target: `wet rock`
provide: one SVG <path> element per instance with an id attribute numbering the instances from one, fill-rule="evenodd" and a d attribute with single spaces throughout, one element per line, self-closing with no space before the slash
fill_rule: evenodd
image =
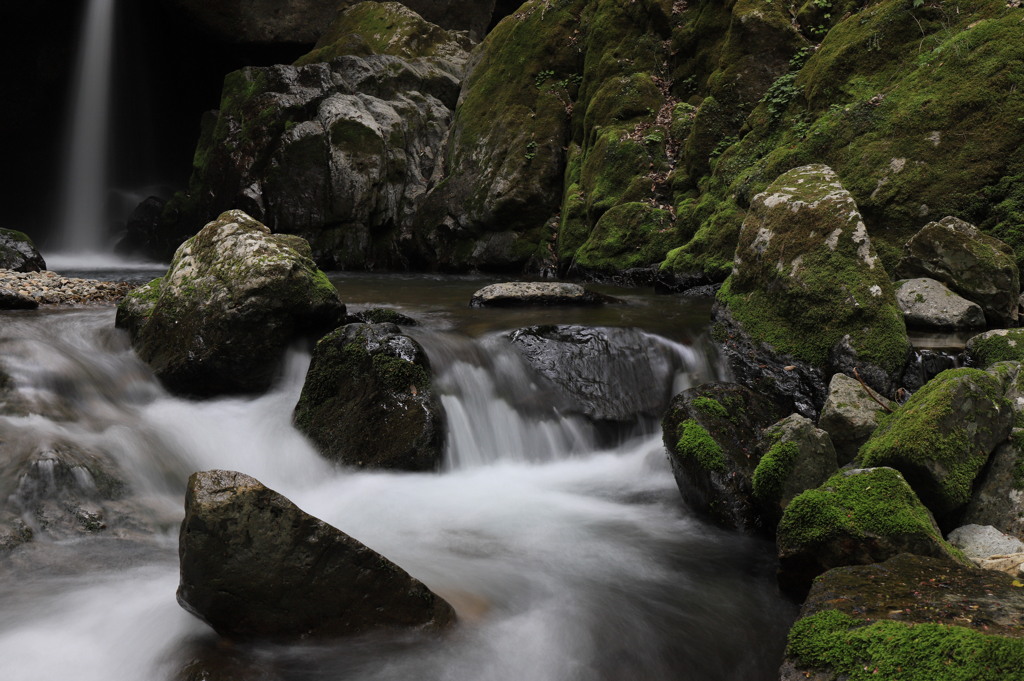
<path id="1" fill-rule="evenodd" d="M 552 306 L 587 306 L 600 305 L 611 302 L 617 302 L 613 298 L 589 290 L 578 284 L 559 282 L 507 282 L 488 285 L 474 293 L 470 301 L 470 307 Z"/>
<path id="2" fill-rule="evenodd" d="M 970 499 L 973 482 L 987 461 L 991 452 L 1009 436 L 1014 422 L 1014 411 L 1005 396 L 1002 381 L 978 369 L 957 369 L 944 372 L 928 383 L 880 425 L 861 449 L 856 462 L 863 466 L 889 466 L 900 470 L 927 506 L 941 519 L 964 507 Z"/>
<path id="3" fill-rule="evenodd" d="M 741 385 L 721 383 L 707 383 L 674 396 L 662 423 L 663 439 L 677 484 L 684 500 L 694 511 L 727 528 L 760 533 L 771 533 L 773 522 L 766 522 L 753 495 L 752 479 L 760 457 L 763 429 L 778 421 L 781 415 L 773 402 Z"/>
<path id="4" fill-rule="evenodd" d="M 45 270 L 46 266 L 44 259 L 36 248 L 30 237 L 19 231 L 7 229 L 0 229 L 0 270 L 5 269 L 20 272 L 31 272 Z"/>
<path id="5" fill-rule="evenodd" d="M 896 299 L 903 313 L 907 326 L 918 328 L 952 329 L 985 327 L 985 316 L 981 306 L 957 295 L 940 282 L 927 278 L 905 279 L 896 283 Z"/>
<path id="6" fill-rule="evenodd" d="M 1019 273 L 1012 250 L 1008 245 L 956 217 L 946 217 L 936 222 L 928 223 L 905 244 L 902 256 L 896 268 L 896 275 L 901 278 L 928 277 L 942 282 L 955 292 L 982 307 L 989 324 L 993 326 L 1016 326 L 1018 317 L 1017 302 L 1020 291 Z"/>
<path id="7" fill-rule="evenodd" d="M 439 629 L 455 623 L 454 610 L 442 599 L 389 560 L 339 530 L 303 512 L 289 500 L 246 475 L 231 471 L 215 470 L 192 474 L 189 480 L 179 546 L 181 573 L 178 601 L 186 610 L 203 620 L 223 636 L 231 638 L 298 638 L 352 635 L 383 628 Z"/>
<path id="8" fill-rule="evenodd" d="M 1024 329 L 994 329 L 972 337 L 968 340 L 965 347 L 965 353 L 972 365 L 985 368 L 997 362 L 1006 361 L 1012 361 L 1019 362 L 1024 361 Z"/>
<path id="9" fill-rule="evenodd" d="M 561 325 L 530 327 L 514 331 L 509 336 L 512 345 L 530 365 L 557 387 L 571 410 L 596 420 L 624 422 L 631 422 L 642 416 L 657 418 L 664 414 L 672 395 L 672 381 L 675 371 L 681 367 L 679 358 L 665 342 L 638 329 L 628 328 L 607 328 Z"/>
<path id="10" fill-rule="evenodd" d="M 963 515 L 963 523 L 993 526 L 1003 532 L 1024 541 L 1024 430 L 1016 429 L 1008 440 L 997 447 L 990 457 L 990 462 L 976 482 L 969 502 Z"/>
<path id="11" fill-rule="evenodd" d="M 818 488 L 807 491 L 794 498 L 785 510 L 777 530 L 780 587 L 786 592 L 799 597 L 806 593 L 816 576 L 834 567 L 878 562 L 904 552 L 935 557 L 952 558 L 951 550 L 943 540 L 932 516 L 898 471 L 884 467 L 846 470 L 835 475 Z"/>
<path id="12" fill-rule="evenodd" d="M 418 322 L 412 318 L 391 308 L 370 308 L 355 313 L 352 315 L 354 323 L 389 323 L 402 326 L 417 326 Z"/>
<path id="13" fill-rule="evenodd" d="M 829 384 L 829 392 L 818 421 L 818 427 L 828 432 L 836 451 L 838 462 L 843 465 L 853 460 L 859 449 L 869 438 L 876 428 L 880 418 L 885 412 L 879 401 L 893 409 L 897 407 L 896 403 L 876 394 L 878 401 L 869 395 L 859 381 L 844 374 L 835 374 Z"/>
<path id="14" fill-rule="evenodd" d="M 851 678 L 903 679 L 910 672 L 923 678 L 946 679 L 1016 679 L 1024 662 L 1024 625 L 1019 614 L 1024 610 L 1024 589 L 1019 588 L 1010 576 L 954 564 L 940 559 L 903 554 L 876 565 L 841 567 L 827 572 L 815 582 L 790 633 L 786 657 L 779 674 L 781 681 L 829 680 Z"/>
<path id="15" fill-rule="evenodd" d="M 310 438 L 324 456 L 349 466 L 417 471 L 435 470 L 441 465 L 445 438 L 444 415 L 439 399 L 432 390 L 430 366 L 421 346 L 391 323 L 378 324 L 349 324 L 318 340 L 293 418 L 296 427 Z"/>
<path id="16" fill-rule="evenodd" d="M 798 414 L 792 414 L 766 429 L 763 435 L 764 454 L 760 458 L 751 480 L 753 494 L 763 506 L 767 517 L 777 521 L 793 498 L 806 490 L 818 487 L 838 470 L 836 452 L 827 432 L 815 427 L 812 421 Z"/>
<path id="17" fill-rule="evenodd" d="M 27 310 L 39 308 L 39 302 L 28 296 L 6 288 L 0 288 L 0 310 Z"/>
<path id="18" fill-rule="evenodd" d="M 824 382 L 837 372 L 851 373 L 856 368 L 867 383 L 883 394 L 892 394 L 906 364 L 910 350 L 902 315 L 895 301 L 892 285 L 873 247 L 857 205 L 828 166 L 812 164 L 786 172 L 754 199 L 742 227 L 734 258 L 734 270 L 718 293 L 714 314 L 720 326 L 715 335 L 724 341 L 727 358 L 740 380 L 759 389 L 771 386 L 772 379 L 781 379 L 781 385 L 772 392 L 795 400 L 799 413 L 814 418 L 825 400 Z M 758 378 L 762 367 L 769 367 L 767 381 Z M 782 375 L 775 367 L 782 368 L 793 377 Z"/>
<path id="19" fill-rule="evenodd" d="M 275 377 L 281 359 L 290 342 L 305 336 L 317 337 L 344 319 L 345 309 L 333 285 L 311 260 L 308 244 L 296 236 L 272 235 L 267 227 L 240 211 L 227 211 L 179 248 L 166 275 L 130 295 L 120 306 L 117 325 L 134 331 L 131 343 L 141 359 L 149 364 L 165 387 L 175 393 L 199 396 L 266 391 Z"/>
<path id="20" fill-rule="evenodd" d="M 1006 534 L 992 526 L 985 526 L 974 524 L 967 524 L 957 528 L 950 532 L 947 538 L 951 544 L 961 549 L 967 557 L 977 564 L 993 556 L 1001 556 L 1024 552 L 1024 543 L 1019 539 Z"/>

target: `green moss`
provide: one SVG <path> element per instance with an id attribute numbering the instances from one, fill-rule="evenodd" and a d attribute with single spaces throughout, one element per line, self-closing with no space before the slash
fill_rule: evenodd
<path id="1" fill-rule="evenodd" d="M 777 500 L 781 495 L 784 484 L 791 474 L 799 449 L 795 442 L 775 442 L 768 450 L 758 463 L 752 477 L 752 489 L 755 496 L 763 501 Z"/>
<path id="2" fill-rule="evenodd" d="M 850 681 L 885 679 L 895 681 L 999 681 L 1016 677 L 1024 666 L 1024 639 L 988 635 L 969 628 L 933 623 L 912 624 L 886 620 L 866 623 L 835 610 L 826 610 L 799 620 L 791 629 L 788 639 L 788 654 L 795 659 L 800 667 L 828 669 L 832 673 Z"/>
<path id="3" fill-rule="evenodd" d="M 428 388 L 430 384 L 430 376 L 426 369 L 418 365 L 400 358 L 382 353 L 373 354 L 372 363 L 374 371 L 388 390 L 395 392 L 423 390 Z"/>
<path id="4" fill-rule="evenodd" d="M 659 263 L 677 236 L 672 228 L 670 214 L 645 203 L 626 203 L 615 207 L 605 213 L 595 226 L 589 238 L 576 254 L 576 265 L 592 271 L 613 272 L 630 268 L 650 266 Z"/>
<path id="5" fill-rule="evenodd" d="M 993 333 L 984 338 L 974 339 L 970 342 L 969 353 L 979 367 L 987 367 L 1000 361 L 1013 361 L 1017 362 L 1024 361 L 1024 329 L 1009 329 L 998 333 Z"/>
<path id="6" fill-rule="evenodd" d="M 723 451 L 716 441 L 712 438 L 708 431 L 693 419 L 687 419 L 680 424 L 679 429 L 680 435 L 675 448 L 680 455 L 693 458 L 703 469 L 724 474 L 727 469 Z"/>
<path id="7" fill-rule="evenodd" d="M 699 396 L 691 400 L 689 404 L 693 409 L 702 414 L 725 419 L 729 418 L 729 412 L 719 401 L 713 398 L 704 396 Z"/>

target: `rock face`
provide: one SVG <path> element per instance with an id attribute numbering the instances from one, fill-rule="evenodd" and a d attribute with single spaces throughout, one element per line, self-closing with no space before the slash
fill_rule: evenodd
<path id="1" fill-rule="evenodd" d="M 935 557 L 952 558 L 950 548 L 944 541 L 931 515 L 899 472 L 890 468 L 843 470 L 818 488 L 800 494 L 788 505 L 778 526 L 779 584 L 784 591 L 799 596 L 806 593 L 814 577 L 834 567 L 878 562 L 904 552 Z"/>
<path id="2" fill-rule="evenodd" d="M 1018 317 L 1017 299 L 1020 292 L 1019 272 L 1010 247 L 998 239 L 983 233 L 971 224 L 953 217 L 946 217 L 941 220 L 927 224 L 908 241 L 896 269 L 896 275 L 903 278 L 926 277 L 938 280 L 963 297 L 980 305 L 991 326 L 1016 326 Z"/>
<path id="3" fill-rule="evenodd" d="M 836 451 L 838 462 L 843 465 L 853 460 L 861 446 L 866 442 L 877 427 L 881 416 L 885 413 L 881 404 L 866 393 L 864 387 L 855 379 L 844 374 L 835 374 L 829 384 L 829 392 L 818 421 L 818 427 L 828 433 Z M 875 394 L 879 400 L 893 409 L 899 405 Z"/>
<path id="4" fill-rule="evenodd" d="M 751 481 L 753 494 L 764 506 L 767 517 L 778 520 L 793 498 L 806 490 L 819 487 L 838 470 L 836 452 L 827 432 L 815 427 L 812 421 L 798 414 L 792 414 L 767 429 L 763 435 L 766 450 L 758 462 Z"/>
<path id="5" fill-rule="evenodd" d="M 995 329 L 970 338 L 966 344 L 965 351 L 967 356 L 973 365 L 984 368 L 998 362 L 1007 361 L 1019 362 L 1024 360 L 1024 329 Z"/>
<path id="6" fill-rule="evenodd" d="M 978 564 L 983 560 L 998 555 L 1016 554 L 1024 552 L 1024 544 L 1021 540 L 1003 533 L 993 526 L 985 526 L 974 524 L 968 524 L 957 528 L 949 533 L 948 539 L 951 544 L 961 549 L 968 558 Z"/>
<path id="7" fill-rule="evenodd" d="M 599 305 L 609 302 L 616 302 L 611 298 L 589 290 L 578 284 L 559 282 L 507 282 L 486 286 L 474 293 L 470 301 L 470 307 L 550 306 L 582 306 Z"/>
<path id="8" fill-rule="evenodd" d="M 214 470 L 192 474 L 189 480 L 179 546 L 181 575 L 177 601 L 187 610 L 206 622 L 223 636 L 231 638 L 297 638 L 351 635 L 382 628 L 436 629 L 451 625 L 456 620 L 453 608 L 401 568 L 344 533 L 303 512 L 289 500 L 246 475 L 231 471 Z"/>
<path id="9" fill-rule="evenodd" d="M 509 336 L 512 345 L 532 367 L 555 385 L 565 397 L 565 402 L 584 415 L 599 421 L 634 422 L 638 417 L 658 418 L 663 414 L 672 396 L 672 380 L 676 370 L 681 369 L 679 358 L 666 344 L 639 329 L 610 327 L 606 328 L 561 325 L 531 327 L 514 331 Z"/>
<path id="10" fill-rule="evenodd" d="M 970 499 L 973 482 L 993 450 L 1009 436 L 1014 422 L 1014 411 L 1003 395 L 1004 387 L 998 379 L 977 369 L 956 369 L 946 371 L 930 381 L 891 416 L 885 418 L 860 451 L 857 461 L 862 466 L 889 466 L 900 470 L 927 506 L 940 518 L 963 508 Z"/>
<path id="11" fill-rule="evenodd" d="M 707 517 L 720 526 L 752 532 L 771 533 L 772 521 L 765 522 L 759 503 L 753 498 L 752 479 L 759 459 L 762 430 L 780 419 L 778 408 L 768 399 L 740 385 L 719 383 L 709 383 L 682 392 L 674 397 L 662 422 L 663 439 L 677 484 L 684 500 L 694 511 Z"/>
<path id="12" fill-rule="evenodd" d="M 957 295 L 940 282 L 927 278 L 905 279 L 896 283 L 896 299 L 903 313 L 906 324 L 911 327 L 930 329 L 960 329 L 985 327 L 985 316 L 981 306 Z"/>
<path id="13" fill-rule="evenodd" d="M 1024 431 L 1017 429 L 1009 440 L 997 447 L 990 457 L 990 463 L 976 482 L 971 498 L 964 512 L 963 523 L 991 526 L 1024 541 Z"/>
<path id="14" fill-rule="evenodd" d="M 430 367 L 422 348 L 393 324 L 349 324 L 318 340 L 293 419 L 296 427 L 310 438 L 324 456 L 349 466 L 417 471 L 435 470 L 441 465 L 445 436 L 444 413 L 438 398 L 431 389 Z"/>
<path id="15" fill-rule="evenodd" d="M 26 234 L 15 230 L 0 229 L 0 268 L 20 272 L 31 272 L 45 270 L 46 266 L 45 262 L 32 241 Z"/>
<path id="16" fill-rule="evenodd" d="M 1019 617 L 1024 605 L 1024 592 L 1010 576 L 961 566 L 939 559 L 903 554 L 876 565 L 837 568 L 822 575 L 814 585 L 790 634 L 786 658 L 780 671 L 780 681 L 877 678 L 884 679 L 910 678 L 908 672 L 920 678 L 949 679 L 1015 679 L 1024 665 L 1024 624 Z"/>
<path id="17" fill-rule="evenodd" d="M 202 396 L 263 391 L 270 386 L 288 344 L 303 336 L 317 337 L 338 324 L 346 312 L 333 285 L 311 260 L 308 244 L 296 236 L 271 234 L 269 229 L 241 211 L 227 211 L 178 248 L 166 276 L 135 291 L 119 305 L 117 325 L 130 331 L 133 345 L 140 358 L 151 366 L 159 379 L 172 392 Z"/>

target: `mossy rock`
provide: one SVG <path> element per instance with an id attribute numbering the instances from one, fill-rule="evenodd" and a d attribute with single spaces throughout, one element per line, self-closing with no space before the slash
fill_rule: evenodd
<path id="1" fill-rule="evenodd" d="M 772 534 L 773 522 L 764 518 L 759 503 L 753 497 L 752 480 L 761 452 L 762 430 L 780 418 L 779 409 L 767 399 L 739 385 L 722 383 L 707 383 L 678 394 L 672 400 L 662 422 L 663 438 L 676 481 L 684 500 L 694 511 L 721 526 L 753 533 Z"/>
<path id="2" fill-rule="evenodd" d="M 576 264 L 582 271 L 592 274 L 612 274 L 633 268 L 647 267 L 652 269 L 659 264 L 674 239 L 670 212 L 654 208 L 646 203 L 624 203 L 616 206 L 607 211 L 596 224 L 588 239 L 576 253 Z"/>
<path id="3" fill-rule="evenodd" d="M 766 429 L 763 437 L 765 450 L 758 462 L 751 479 L 753 495 L 761 503 L 766 516 L 777 521 L 794 497 L 806 490 L 818 487 L 838 470 L 836 452 L 828 433 L 815 427 L 813 422 L 798 414 L 792 414 Z"/>
<path id="4" fill-rule="evenodd" d="M 988 373 L 975 369 L 954 369 L 943 372 L 930 381 L 892 414 L 883 417 L 878 427 L 859 452 L 856 463 L 865 466 L 890 466 L 901 471 L 927 506 L 941 519 L 962 508 L 969 501 L 974 480 L 985 464 L 994 448 L 1008 437 L 1015 421 L 1013 408 L 1005 396 L 1002 382 Z"/>
<path id="5" fill-rule="evenodd" d="M 787 592 L 799 596 L 805 594 L 816 576 L 834 567 L 879 562 L 903 552 L 953 559 L 956 553 L 943 539 L 933 517 L 898 471 L 885 467 L 841 471 L 817 488 L 806 491 L 793 499 L 784 512 L 777 529 L 780 586 Z"/>
<path id="6" fill-rule="evenodd" d="M 4 269 L 19 272 L 31 272 L 45 270 L 47 265 L 29 236 L 20 231 L 8 229 L 0 229 L 0 269 Z"/>
<path id="7" fill-rule="evenodd" d="M 967 356 L 973 365 L 982 368 L 986 368 L 995 363 L 1005 361 L 1024 362 L 1024 329 L 995 329 L 970 338 L 966 344 L 965 351 Z"/>
<path id="8" fill-rule="evenodd" d="M 1010 575 L 958 565 L 942 559 L 903 554 L 876 565 L 843 567 L 828 571 L 816 581 L 789 635 L 786 657 L 779 674 L 782 681 L 797 681 L 802 679 L 864 681 L 893 678 L 902 681 L 958 680 L 1001 681 L 1018 677 L 1024 665 L 1024 627 L 1018 615 L 1024 607 L 1024 592 Z"/>
<path id="9" fill-rule="evenodd" d="M 307 436 L 325 457 L 345 465 L 362 468 L 420 471 L 435 470 L 441 466 L 445 436 L 444 413 L 439 399 L 431 388 L 431 372 L 427 357 L 417 342 L 402 333 L 393 323 L 349 324 L 320 339 L 315 346 L 311 364 L 292 418 L 296 427 Z"/>

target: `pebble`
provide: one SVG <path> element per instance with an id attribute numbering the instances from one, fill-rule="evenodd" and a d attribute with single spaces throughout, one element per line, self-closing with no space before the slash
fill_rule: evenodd
<path id="1" fill-rule="evenodd" d="M 22 272 L 0 269 L 0 290 L 5 289 L 37 303 L 41 306 L 63 306 L 108 305 L 116 303 L 138 285 L 121 281 L 106 281 L 64 277 L 52 271 Z"/>

